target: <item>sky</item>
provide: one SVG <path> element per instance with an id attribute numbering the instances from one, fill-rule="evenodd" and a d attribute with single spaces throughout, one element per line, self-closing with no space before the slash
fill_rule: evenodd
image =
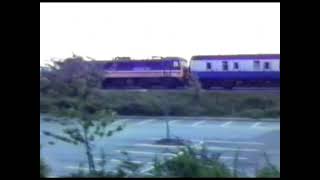
<path id="1" fill-rule="evenodd" d="M 251 54 L 257 54 L 280 53 L 280 3 L 40 3 L 40 65 L 44 65 L 51 59 L 61 59 L 69 57 L 74 53 L 84 57 L 89 57 L 99 60 L 109 60 L 118 56 L 129 56 L 135 59 L 146 58 L 153 56 L 175 56 L 182 57 L 188 60 L 194 55 Z"/>

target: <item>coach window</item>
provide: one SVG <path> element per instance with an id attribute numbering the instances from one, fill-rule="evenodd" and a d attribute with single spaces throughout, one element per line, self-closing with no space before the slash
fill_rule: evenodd
<path id="1" fill-rule="evenodd" d="M 211 70 L 211 63 L 208 63 L 206 64 L 207 70 Z"/>
<path id="2" fill-rule="evenodd" d="M 254 70 L 260 70 L 260 61 L 254 61 Z"/>
<path id="3" fill-rule="evenodd" d="M 223 63 L 223 70 L 226 71 L 228 70 L 228 62 L 226 61 L 221 62 Z"/>
<path id="4" fill-rule="evenodd" d="M 239 69 L 239 63 L 238 62 L 234 62 L 234 69 L 237 70 Z"/>
<path id="5" fill-rule="evenodd" d="M 270 68 L 270 63 L 269 62 L 265 62 L 264 64 L 264 68 L 265 70 L 269 70 Z"/>

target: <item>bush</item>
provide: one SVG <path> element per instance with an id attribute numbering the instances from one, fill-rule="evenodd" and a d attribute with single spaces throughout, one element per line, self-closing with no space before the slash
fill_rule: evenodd
<path id="1" fill-rule="evenodd" d="M 43 177 L 47 177 L 49 173 L 49 169 L 48 165 L 44 162 L 44 160 L 40 158 L 40 178 Z"/>
<path id="2" fill-rule="evenodd" d="M 280 172 L 277 168 L 273 167 L 266 167 L 262 168 L 262 169 L 258 171 L 257 176 L 259 178 L 271 178 L 280 177 Z"/>
<path id="3" fill-rule="evenodd" d="M 277 118 L 275 117 L 280 117 L 280 109 L 278 108 L 270 108 L 272 109 L 268 109 L 264 111 L 263 115 L 266 117 L 272 117 Z"/>
<path id="4" fill-rule="evenodd" d="M 208 151 L 203 147 L 199 150 L 189 147 L 182 150 L 183 153 L 179 155 L 179 154 L 174 158 L 166 161 L 162 163 L 156 158 L 154 162 L 155 169 L 152 172 L 154 176 L 159 177 L 232 177 L 230 170 L 217 158 L 210 157 Z"/>
<path id="5" fill-rule="evenodd" d="M 239 116 L 244 117 L 254 118 L 255 119 L 264 117 L 264 111 L 260 109 L 247 109 L 249 110 L 245 110 L 240 113 L 239 112 Z"/>
<path id="6" fill-rule="evenodd" d="M 263 96 L 261 97 L 249 97 L 242 101 L 241 106 L 245 108 L 249 109 L 253 108 L 252 109 L 256 108 L 257 109 L 265 109 L 269 107 L 271 107 L 275 105 L 275 102 L 269 99 L 265 98 Z"/>

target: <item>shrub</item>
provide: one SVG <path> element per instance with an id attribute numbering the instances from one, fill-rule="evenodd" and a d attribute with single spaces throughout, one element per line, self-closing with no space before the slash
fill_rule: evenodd
<path id="1" fill-rule="evenodd" d="M 152 172 L 154 176 L 159 177 L 233 177 L 229 169 L 223 163 L 219 161 L 219 157 L 212 157 L 208 152 L 205 147 L 201 147 L 203 148 L 199 150 L 189 147 L 185 147 L 187 148 L 182 149 L 183 154 L 179 154 L 174 158 L 167 160 L 162 163 L 155 157 L 154 164 L 154 169 Z"/>
<path id="2" fill-rule="evenodd" d="M 44 160 L 40 158 L 40 178 L 43 177 L 47 177 L 49 173 L 49 169 L 48 165 L 44 162 Z"/>
<path id="3" fill-rule="evenodd" d="M 263 117 L 263 115 L 264 111 L 260 109 L 247 109 L 249 110 L 245 110 L 239 113 L 240 116 L 245 117 L 253 118 L 255 119 Z"/>
<path id="4" fill-rule="evenodd" d="M 272 167 L 268 166 L 270 167 L 265 167 L 258 171 L 257 176 L 257 177 L 262 178 L 269 178 L 280 177 L 280 172 L 277 168 L 273 167 Z"/>

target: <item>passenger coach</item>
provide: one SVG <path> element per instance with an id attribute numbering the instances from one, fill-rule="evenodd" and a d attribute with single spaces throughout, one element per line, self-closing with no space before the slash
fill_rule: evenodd
<path id="1" fill-rule="evenodd" d="M 190 67 L 191 74 L 198 78 L 203 88 L 207 89 L 213 86 L 218 86 L 230 89 L 236 86 L 252 86 L 256 87 L 261 86 L 267 87 L 272 86 L 280 87 L 280 54 L 265 54 L 263 55 L 226 55 L 204 56 L 194 56 L 191 58 Z"/>

